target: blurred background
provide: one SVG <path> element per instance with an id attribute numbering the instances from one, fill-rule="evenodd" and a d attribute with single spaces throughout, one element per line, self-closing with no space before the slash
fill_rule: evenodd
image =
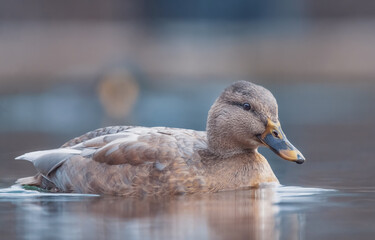
<path id="1" fill-rule="evenodd" d="M 0 0 L 0 194 L 0 235 L 10 239 L 205 239 L 374 239 L 375 158 L 374 137 L 375 104 L 375 1 L 367 0 L 233 0 L 229 1 L 201 0 L 161 0 L 157 1 L 133 0 L 50 1 L 46 0 Z M 304 164 L 298 165 L 281 159 L 265 147 L 260 150 L 267 158 L 281 183 L 287 186 L 268 193 L 266 189 L 178 197 L 174 199 L 147 199 L 99 198 L 37 195 L 33 197 L 19 189 L 7 189 L 17 178 L 29 176 L 36 173 L 31 163 L 13 159 L 26 152 L 59 147 L 65 142 L 88 131 L 110 125 L 165 126 L 205 130 L 208 109 L 225 87 L 237 80 L 247 80 L 264 86 L 272 91 L 279 103 L 280 120 L 288 139 L 308 158 Z M 340 191 L 325 191 L 333 188 Z"/>
<path id="2" fill-rule="evenodd" d="M 296 0 L 284 1 L 267 0 L 197 1 L 165 0 L 156 1 L 128 0 L 89 1 L 1 0 L 0 17 L 0 186 L 9 186 L 15 179 L 36 173 L 30 163 L 13 161 L 14 157 L 29 151 L 59 147 L 67 140 L 91 130 L 110 125 L 168 126 L 204 130 L 209 107 L 224 88 L 236 80 L 248 80 L 262 85 L 271 90 L 278 100 L 281 123 L 287 136 L 307 157 L 307 163 L 300 166 L 281 160 L 267 149 L 263 149 L 281 183 L 288 185 L 335 187 L 373 185 L 373 150 L 375 87 L 375 1 Z"/>

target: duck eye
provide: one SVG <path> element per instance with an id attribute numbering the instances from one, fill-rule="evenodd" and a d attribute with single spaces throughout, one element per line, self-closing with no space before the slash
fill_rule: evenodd
<path id="1" fill-rule="evenodd" d="M 249 111 L 251 109 L 251 105 L 248 103 L 244 103 L 243 105 L 243 109 L 247 111 Z"/>

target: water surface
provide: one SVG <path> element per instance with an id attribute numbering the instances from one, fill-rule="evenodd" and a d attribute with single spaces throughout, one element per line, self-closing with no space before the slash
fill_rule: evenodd
<path id="1" fill-rule="evenodd" d="M 375 216 L 375 189 L 348 189 L 339 191 L 330 189 L 308 188 L 286 186 L 248 190 L 222 192 L 214 194 L 194 195 L 170 197 L 148 197 L 140 199 L 76 194 L 51 194 L 25 190 L 16 186 L 11 188 L 3 189 L 0 193 L 0 209 L 2 209 L 1 226 L 1 236 L 6 236 L 6 239 L 16 238 L 23 239 L 331 239 L 371 239 L 375 232 L 374 226 L 372 221 Z"/>

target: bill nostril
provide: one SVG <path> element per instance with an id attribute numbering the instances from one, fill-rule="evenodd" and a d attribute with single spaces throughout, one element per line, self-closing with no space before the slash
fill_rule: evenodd
<path id="1" fill-rule="evenodd" d="M 273 132 L 272 130 L 272 135 L 277 138 L 280 138 L 278 132 L 274 130 Z"/>

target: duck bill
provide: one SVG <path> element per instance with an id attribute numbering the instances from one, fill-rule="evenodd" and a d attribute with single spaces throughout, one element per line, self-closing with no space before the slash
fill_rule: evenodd
<path id="1" fill-rule="evenodd" d="M 278 155 L 283 159 L 295 162 L 301 165 L 305 160 L 305 159 L 301 152 L 292 145 L 288 140 L 283 132 L 279 123 L 275 123 L 268 119 L 268 120 L 265 132 L 258 136 L 261 142 L 267 146 Z"/>

